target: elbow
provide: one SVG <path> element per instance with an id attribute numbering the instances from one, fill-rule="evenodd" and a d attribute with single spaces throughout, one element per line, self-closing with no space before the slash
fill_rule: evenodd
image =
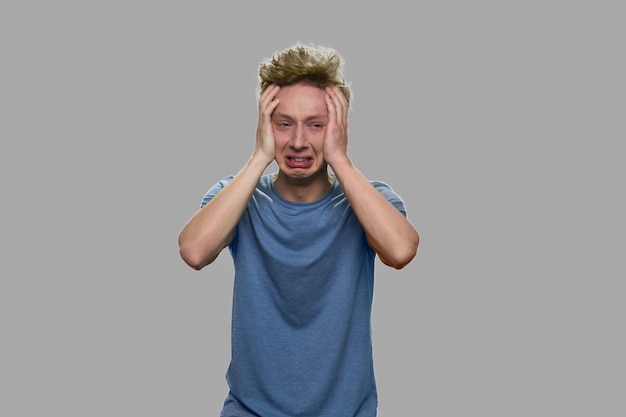
<path id="1" fill-rule="evenodd" d="M 386 265 L 398 270 L 402 269 L 410 263 L 415 257 L 417 253 L 417 247 L 415 247 L 410 250 L 399 252 L 391 256 L 385 257 L 380 256 L 381 261 Z"/>
<path id="2" fill-rule="evenodd" d="M 398 270 L 402 269 L 405 267 L 416 257 L 419 244 L 419 234 L 415 233 L 415 235 L 410 239 L 408 243 L 397 248 L 396 250 L 388 252 L 383 255 L 379 254 L 381 261 L 386 265 Z"/>
<path id="3" fill-rule="evenodd" d="M 228 244 L 230 240 L 222 242 L 216 241 L 185 239 L 181 236 L 179 236 L 178 245 L 179 243 L 179 252 L 180 256 L 187 265 L 196 270 L 200 270 L 215 261 L 219 254 Z"/>
<path id="4" fill-rule="evenodd" d="M 206 265 L 198 255 L 197 253 L 184 247 L 180 247 L 179 252 L 180 256 L 185 263 L 190 267 L 195 270 L 200 270 Z"/>
<path id="5" fill-rule="evenodd" d="M 183 261 L 194 270 L 201 270 L 206 266 L 214 261 L 217 255 L 213 256 L 207 256 L 207 254 L 198 250 L 195 246 L 181 245 L 179 247 L 179 254 Z"/>

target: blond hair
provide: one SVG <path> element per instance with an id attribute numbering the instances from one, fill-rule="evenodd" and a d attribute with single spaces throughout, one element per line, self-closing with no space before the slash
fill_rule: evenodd
<path id="1" fill-rule="evenodd" d="M 351 90 L 343 75 L 344 60 L 335 49 L 321 46 L 304 45 L 300 43 L 296 44 L 281 51 L 276 51 L 270 58 L 263 61 L 259 64 L 259 83 L 257 89 L 257 93 L 259 97 L 270 85 L 275 84 L 282 86 L 291 85 L 302 82 L 320 88 L 324 88 L 331 85 L 335 85 L 339 87 L 348 101 L 352 98 Z"/>

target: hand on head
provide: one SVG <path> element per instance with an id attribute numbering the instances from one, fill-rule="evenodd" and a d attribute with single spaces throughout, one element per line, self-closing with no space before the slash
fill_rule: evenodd
<path id="1" fill-rule="evenodd" d="M 258 101 L 258 119 L 256 133 L 256 142 L 254 152 L 263 156 L 267 161 L 268 165 L 274 160 L 275 154 L 275 149 L 274 134 L 271 117 L 273 112 L 280 102 L 276 95 L 281 88 L 276 85 L 270 85 L 260 97 Z"/>
<path id="2" fill-rule="evenodd" d="M 332 166 L 333 161 L 339 158 L 347 155 L 348 137 L 348 118 L 349 104 L 339 87 L 333 85 L 326 88 L 326 102 L 328 110 L 328 123 L 326 127 L 324 142 L 324 159 Z"/>

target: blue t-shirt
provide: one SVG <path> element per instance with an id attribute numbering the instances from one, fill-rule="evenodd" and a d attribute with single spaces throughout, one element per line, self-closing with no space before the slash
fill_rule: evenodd
<path id="1" fill-rule="evenodd" d="M 375 253 L 367 243 L 366 236 L 341 187 L 334 176 L 331 189 L 319 200 L 308 203 L 298 203 L 285 200 L 274 189 L 271 175 L 265 175 L 260 180 L 236 228 L 229 249 L 233 259 L 235 272 L 233 293 L 231 361 L 226 374 L 229 390 L 221 413 L 222 417 L 372 417 L 377 415 L 377 395 L 373 364 L 371 329 L 371 310 L 373 301 Z M 370 181 L 399 211 L 406 215 L 403 200 L 383 182 Z M 214 185 L 204 196 L 201 207 L 211 200 L 233 177 L 229 176 Z"/>

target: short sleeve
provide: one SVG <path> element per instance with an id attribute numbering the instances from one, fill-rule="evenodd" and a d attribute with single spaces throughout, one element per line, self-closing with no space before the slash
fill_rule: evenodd
<path id="1" fill-rule="evenodd" d="M 373 186 L 395 207 L 407 218 L 407 213 L 405 205 L 403 199 L 397 194 L 393 190 L 389 185 L 383 182 L 379 181 L 370 181 Z"/>
<path id="2" fill-rule="evenodd" d="M 217 195 L 220 190 L 224 188 L 224 186 L 234 178 L 233 174 L 225 177 L 218 182 L 209 189 L 203 198 L 200 205 L 201 208 L 205 206 L 209 201 Z"/>

